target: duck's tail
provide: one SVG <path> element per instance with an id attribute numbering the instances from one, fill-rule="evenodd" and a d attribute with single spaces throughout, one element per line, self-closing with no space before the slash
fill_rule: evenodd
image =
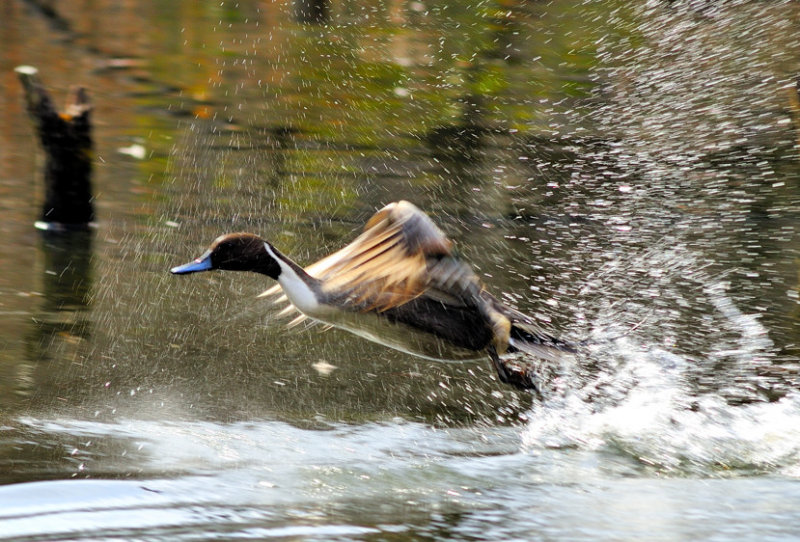
<path id="1" fill-rule="evenodd" d="M 634 331 L 645 322 L 646 318 L 621 334 L 598 341 L 594 340 L 566 341 L 552 335 L 532 317 L 504 305 L 486 293 L 482 293 L 485 300 L 492 303 L 492 307 L 506 317 L 510 323 L 507 348 L 505 354 L 523 353 L 557 366 L 563 363 L 569 363 L 575 360 L 574 356 L 584 347 L 615 341 Z M 491 359 L 501 381 L 521 389 L 529 389 L 541 395 L 537 382 L 537 370 L 529 363 L 520 363 L 518 359 L 510 358 L 503 359 L 492 346 L 489 350 Z"/>
<path id="2" fill-rule="evenodd" d="M 512 321 L 509 335 L 508 346 L 504 354 L 523 353 L 556 365 L 564 362 L 566 357 L 570 356 L 576 352 L 576 346 L 541 332 L 526 316 L 526 322 Z M 523 390 L 532 390 L 536 395 L 541 395 L 538 383 L 537 369 L 529 363 L 521 363 L 514 357 L 500 357 L 493 345 L 489 350 L 490 359 L 501 381 Z"/>
<path id="3" fill-rule="evenodd" d="M 570 355 L 576 353 L 581 344 L 577 343 L 571 343 L 551 336 L 544 333 L 536 332 L 526 328 L 525 324 L 512 323 L 510 332 L 508 353 L 522 352 L 550 362 L 557 363 L 563 361 L 566 355 Z"/>
<path id="4" fill-rule="evenodd" d="M 649 319 L 646 317 L 620 334 L 596 340 L 567 341 L 551 336 L 532 323 L 527 315 L 525 320 L 512 321 L 509 339 L 508 353 L 523 352 L 548 361 L 556 362 L 563 361 L 566 355 L 575 354 L 579 349 L 590 346 L 614 342 L 630 334 L 644 324 Z"/>

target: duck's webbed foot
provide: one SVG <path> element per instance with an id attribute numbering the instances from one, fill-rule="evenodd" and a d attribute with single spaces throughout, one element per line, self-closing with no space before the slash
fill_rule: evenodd
<path id="1" fill-rule="evenodd" d="M 539 395 L 539 388 L 537 382 L 536 374 L 530 366 L 513 363 L 507 363 L 501 360 L 494 347 L 490 347 L 488 351 L 493 365 L 501 382 L 511 385 L 522 390 L 530 390 Z"/>

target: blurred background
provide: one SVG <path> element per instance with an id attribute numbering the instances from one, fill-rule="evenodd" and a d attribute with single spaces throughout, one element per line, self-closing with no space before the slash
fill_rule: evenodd
<path id="1" fill-rule="evenodd" d="M 0 331 L 0 473 L 1 531 L 29 539 L 84 538 L 199 539 L 214 533 L 256 538 L 380 539 L 629 538 L 663 533 L 665 538 L 702 538 L 729 527 L 739 539 L 754 533 L 792 536 L 800 508 L 799 302 L 800 132 L 800 9 L 796 2 L 614 1 L 296 1 L 7 0 L 0 5 Z M 244 230 L 260 234 L 303 265 L 352 241 L 376 208 L 406 198 L 433 216 L 497 297 L 542 320 L 567 339 L 594 342 L 568 366 L 540 366 L 543 399 L 500 385 L 486 363 L 438 364 L 390 351 L 336 330 L 286 329 L 269 302 L 254 297 L 270 285 L 263 276 L 237 274 L 169 275 L 168 269 L 200 254 L 221 233 Z M 43 196 L 43 161 L 14 67 L 32 64 L 59 105 L 74 85 L 86 87 L 93 105 L 95 230 L 69 235 L 34 230 Z"/>

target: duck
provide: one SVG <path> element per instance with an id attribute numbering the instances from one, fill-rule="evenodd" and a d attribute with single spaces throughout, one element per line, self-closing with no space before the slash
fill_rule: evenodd
<path id="1" fill-rule="evenodd" d="M 175 276 L 215 270 L 256 272 L 278 282 L 259 296 L 271 298 L 277 303 L 287 302 L 282 314 L 298 313 L 291 325 L 307 319 L 344 330 L 366 339 L 415 356 L 437 361 L 469 361 L 489 358 L 499 380 L 518 389 L 538 391 L 536 374 L 529 363 L 519 363 L 517 354 L 529 355 L 556 364 L 566 355 L 574 354 L 576 345 L 557 338 L 548 333 L 531 317 L 505 304 L 489 292 L 471 267 L 455 255 L 452 243 L 426 213 L 408 201 L 397 201 L 384 206 L 371 217 L 358 237 L 336 252 L 303 268 L 260 236 L 245 232 L 228 233 L 217 238 L 200 257 L 170 270 Z"/>

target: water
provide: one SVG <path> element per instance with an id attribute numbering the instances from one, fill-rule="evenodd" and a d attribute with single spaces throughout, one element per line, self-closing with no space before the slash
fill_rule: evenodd
<path id="1" fill-rule="evenodd" d="M 23 420 L 32 429 L 84 439 L 116 438 L 127 442 L 130 466 L 138 467 L 137 480 L 115 479 L 113 471 L 98 479 L 45 482 L 7 486 L 2 494 L 4 531 L 14 537 L 80 538 L 98 532 L 109 538 L 283 538 L 350 539 L 411 538 L 480 539 L 539 538 L 678 539 L 710 536 L 788 538 L 798 513 L 794 502 L 784 499 L 795 491 L 796 482 L 784 477 L 719 479 L 647 477 L 617 453 L 543 447 L 520 449 L 518 430 L 506 428 L 437 429 L 397 420 L 357 426 L 334 426 L 325 431 L 308 431 L 277 422 L 245 422 L 230 424 L 147 422 L 127 420 L 117 426 L 93 423 Z M 164 472 L 180 464 L 181 471 Z"/>
<path id="2" fill-rule="evenodd" d="M 360 539 L 549 540 L 790 540 L 800 538 L 800 367 L 798 363 L 799 100 L 796 96 L 798 5 L 794 2 L 621 2 L 481 3 L 335 4 L 327 27 L 295 24 L 289 3 L 141 2 L 133 4 L 57 3 L 59 17 L 45 18 L 27 3 L 7 2 L 0 17 L 2 210 L 0 264 L 0 539 L 26 540 Z M 254 298 L 266 286 L 262 278 L 236 274 L 171 277 L 166 270 L 195 256 L 220 232 L 256 231 L 304 264 L 349 242 L 376 207 L 406 197 L 430 213 L 496 294 L 571 338 L 594 341 L 569 364 L 540 367 L 544 396 L 541 400 L 499 385 L 487 363 L 437 364 L 393 352 L 332 329 L 284 329 L 268 303 Z M 18 64 L 35 64 L 58 100 L 72 83 L 86 83 L 95 106 L 98 231 L 82 236 L 44 236 L 32 229 L 40 199 L 30 192 L 41 163 L 12 70 Z"/>

